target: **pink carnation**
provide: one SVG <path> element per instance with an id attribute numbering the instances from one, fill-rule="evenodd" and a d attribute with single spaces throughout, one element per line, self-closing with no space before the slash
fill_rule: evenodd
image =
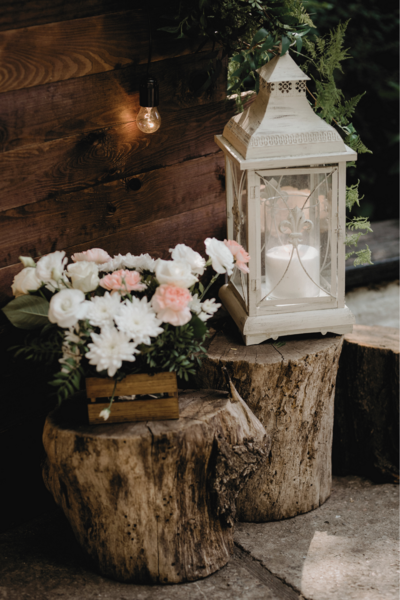
<path id="1" fill-rule="evenodd" d="M 142 291 L 146 288 L 146 284 L 140 283 L 141 279 L 141 275 L 136 271 L 122 270 L 118 270 L 102 278 L 99 283 L 104 288 L 108 290 L 120 291 L 123 294 L 132 291 Z"/>
<path id="2" fill-rule="evenodd" d="M 94 262 L 97 264 L 102 264 L 112 259 L 107 252 L 102 249 L 98 248 L 94 248 L 80 253 L 76 253 L 71 256 L 72 260 L 75 262 L 83 261 Z"/>
<path id="3" fill-rule="evenodd" d="M 244 263 L 248 263 L 250 259 L 249 255 L 240 244 L 233 240 L 224 240 L 224 244 L 228 247 L 232 254 L 235 260 L 236 267 L 240 269 L 244 273 L 249 273 L 249 267 Z"/>
<path id="4" fill-rule="evenodd" d="M 151 302 L 152 306 L 156 313 L 158 319 L 165 323 L 169 323 L 175 326 L 180 326 L 189 322 L 192 317 L 188 304 L 193 299 L 190 293 L 187 289 L 165 284 L 161 284 L 156 290 Z"/>

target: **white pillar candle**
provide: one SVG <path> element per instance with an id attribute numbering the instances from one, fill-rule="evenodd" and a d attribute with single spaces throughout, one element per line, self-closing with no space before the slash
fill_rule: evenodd
<path id="1" fill-rule="evenodd" d="M 298 249 L 304 269 L 300 263 L 296 250 L 294 249 L 292 260 L 289 267 L 288 266 L 293 247 L 290 243 L 286 245 L 278 246 L 269 249 L 266 253 L 266 260 L 265 264 L 267 291 L 272 293 L 270 297 L 277 298 L 293 298 L 314 297 L 319 296 L 320 290 L 311 280 L 304 271 L 305 269 L 315 283 L 316 282 L 319 286 L 320 256 L 319 250 L 309 245 L 299 245 Z M 281 282 L 277 285 L 285 272 L 285 274 Z"/>

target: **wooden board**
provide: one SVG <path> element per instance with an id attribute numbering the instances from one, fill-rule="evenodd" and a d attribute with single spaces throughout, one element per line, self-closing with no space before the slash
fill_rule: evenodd
<path id="1" fill-rule="evenodd" d="M 24 28 L 0 32 L 0 57 L 2 67 L 0 73 L 0 92 L 26 88 L 112 70 L 132 64 L 148 63 L 148 22 L 147 11 L 138 9 Z M 152 62 L 169 57 L 189 53 L 195 50 L 197 42 L 192 44 L 186 40 L 175 40 L 172 35 L 163 35 L 158 32 L 155 36 L 152 55 Z"/>
<path id="2" fill-rule="evenodd" d="M 139 110 L 139 84 L 146 71 L 147 65 L 130 65 L 125 68 L 75 79 L 0 94 L 0 152 L 11 150 L 30 144 L 36 144 L 113 125 L 128 123 L 134 121 Z M 226 100 L 226 80 L 222 75 L 213 87 L 200 94 L 196 94 L 210 65 L 210 61 L 215 61 L 218 52 L 201 52 L 195 55 L 188 55 L 153 63 L 151 72 L 157 79 L 159 84 L 163 125 L 166 113 L 176 113 L 186 108 Z"/>
<path id="3" fill-rule="evenodd" d="M 234 102 L 219 102 L 206 105 L 193 107 L 172 113 L 166 112 L 163 117 L 161 102 L 162 127 L 155 135 L 146 135 L 138 130 L 135 122 L 112 126 L 108 128 L 45 143 L 33 145 L 0 154 L 0 211 L 49 198 L 55 198 L 63 194 L 131 176 L 138 173 L 170 165 L 196 157 L 217 153 L 213 135 L 222 128 L 224 123 L 235 110 Z"/>
<path id="4" fill-rule="evenodd" d="M 175 373 L 158 373 L 151 376 L 147 374 L 136 374 L 127 376 L 115 386 L 115 381 L 110 378 L 86 378 L 86 391 L 87 395 L 93 402 L 98 398 L 102 398 L 110 396 L 114 393 L 116 397 L 120 395 L 147 394 L 153 394 L 167 392 L 177 393 L 177 381 Z"/>
<path id="5" fill-rule="evenodd" d="M 120 180 L 59 197 L 0 212 L 0 268 L 17 262 L 20 255 L 40 256 L 55 250 L 61 250 L 122 231 L 136 228 L 191 211 L 195 205 L 197 209 L 216 203 L 224 204 L 224 163 L 222 155 L 212 156 L 184 162 L 166 168 L 139 174 L 133 178 Z M 134 186 L 140 186 L 139 190 L 132 190 Z"/>
<path id="6" fill-rule="evenodd" d="M 112 423 L 135 422 L 169 420 L 179 419 L 179 410 L 178 395 L 171 394 L 169 397 L 158 399 L 136 400 L 132 401 L 114 402 L 111 409 L 111 414 L 107 420 L 107 424 Z M 105 424 L 104 418 L 99 416 L 101 411 L 109 407 L 109 403 L 94 403 L 88 405 L 88 415 L 90 424 Z"/>

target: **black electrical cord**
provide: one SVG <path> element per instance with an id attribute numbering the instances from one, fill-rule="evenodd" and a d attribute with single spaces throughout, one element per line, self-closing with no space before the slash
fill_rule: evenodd
<path id="1" fill-rule="evenodd" d="M 140 107 L 156 107 L 159 103 L 159 89 L 157 79 L 150 75 L 150 67 L 152 55 L 152 33 L 151 12 L 149 3 L 147 8 L 148 22 L 148 34 L 149 38 L 148 53 L 148 58 L 146 76 L 140 83 Z"/>

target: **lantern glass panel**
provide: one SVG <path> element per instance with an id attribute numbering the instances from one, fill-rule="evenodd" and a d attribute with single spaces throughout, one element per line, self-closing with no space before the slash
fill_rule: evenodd
<path id="1" fill-rule="evenodd" d="M 332 185 L 333 181 L 332 170 L 321 172 L 316 169 L 310 169 L 302 173 L 260 175 L 261 237 L 261 303 L 282 301 L 282 304 L 298 303 L 323 298 L 327 300 L 333 297 L 332 290 L 332 280 L 337 274 L 332 272 Z"/>
<path id="2" fill-rule="evenodd" d="M 247 187 L 247 171 L 241 171 L 235 162 L 231 161 L 232 183 L 232 192 L 233 196 L 232 201 L 233 237 L 235 241 L 242 245 L 245 250 L 248 251 L 247 226 L 248 218 Z M 236 266 L 231 277 L 231 281 L 247 306 L 248 288 L 248 275 L 242 273 Z"/>

